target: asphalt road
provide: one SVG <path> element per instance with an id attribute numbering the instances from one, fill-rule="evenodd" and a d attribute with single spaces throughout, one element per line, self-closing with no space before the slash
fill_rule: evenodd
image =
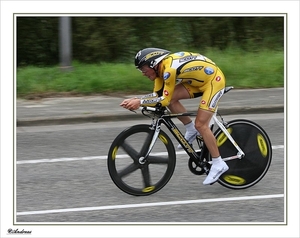
<path id="1" fill-rule="evenodd" d="M 114 138 L 126 127 L 138 123 L 138 121 L 123 121 L 66 125 L 17 127 L 16 156 L 16 222 L 20 224 L 32 223 L 37 224 L 133 224 L 137 223 L 154 224 L 179 224 L 183 223 L 200 224 L 285 224 L 285 186 L 284 113 L 268 113 L 270 114 L 240 115 L 227 115 L 224 119 L 245 118 L 250 119 L 261 125 L 269 135 L 273 146 L 273 159 L 269 170 L 265 177 L 256 185 L 246 190 L 233 190 L 223 187 L 217 183 L 211 186 L 202 185 L 205 176 L 194 176 L 187 167 L 187 157 L 181 153 L 177 155 L 177 165 L 173 176 L 167 185 L 160 191 L 150 196 L 144 197 L 136 197 L 126 194 L 117 188 L 111 180 L 107 171 L 106 158 L 109 147 Z"/>

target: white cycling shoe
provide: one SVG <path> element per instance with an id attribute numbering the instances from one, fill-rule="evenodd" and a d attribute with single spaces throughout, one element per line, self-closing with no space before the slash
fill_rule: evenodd
<path id="1" fill-rule="evenodd" d="M 191 131 L 186 131 L 185 135 L 185 139 L 187 140 L 189 144 L 192 144 L 195 139 L 196 139 L 197 135 L 201 135 L 200 134 L 196 129 L 194 130 L 190 132 Z M 176 147 L 180 150 L 183 149 L 181 145 L 180 144 Z"/>
<path id="2" fill-rule="evenodd" d="M 229 168 L 227 164 L 221 159 L 220 159 L 217 161 L 213 162 L 210 170 L 209 173 L 206 178 L 203 182 L 204 185 L 209 185 L 215 183 L 223 173 L 225 173 Z"/>

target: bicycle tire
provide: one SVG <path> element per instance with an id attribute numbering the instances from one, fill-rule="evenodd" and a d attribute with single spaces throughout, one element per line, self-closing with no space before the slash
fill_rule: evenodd
<path id="1" fill-rule="evenodd" d="M 272 158 L 272 148 L 270 139 L 264 129 L 260 126 L 252 121 L 241 119 L 237 119 L 227 123 L 227 130 L 245 154 L 244 158 L 225 161 L 229 168 L 218 180 L 219 184 L 232 189 L 243 189 L 251 187 L 260 181 L 266 174 L 270 166 Z M 237 150 L 221 130 L 218 128 L 214 134 L 216 138 L 221 157 L 224 158 L 237 154 Z"/>
<path id="2" fill-rule="evenodd" d="M 119 134 L 113 142 L 109 150 L 107 164 L 109 173 L 112 180 L 118 188 L 128 194 L 138 196 L 146 196 L 154 193 L 158 191 L 166 185 L 172 176 L 175 169 L 176 161 L 176 156 L 174 146 L 170 138 L 165 132 L 161 130 L 159 135 L 151 152 L 144 163 L 140 163 L 139 160 L 141 157 L 145 156 L 148 150 L 154 131 L 150 129 L 150 125 L 141 124 L 130 127 Z M 167 151 L 164 153 L 160 152 L 162 151 Z"/>

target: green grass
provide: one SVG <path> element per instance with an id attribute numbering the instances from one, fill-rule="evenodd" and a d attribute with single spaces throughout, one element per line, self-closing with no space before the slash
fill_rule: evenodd
<path id="1" fill-rule="evenodd" d="M 144 93 L 152 91 L 153 83 L 147 78 L 142 76 L 140 72 L 136 70 L 132 63 L 117 63 L 85 64 L 77 62 L 73 62 L 73 69 L 70 71 L 62 71 L 59 66 L 53 67 L 45 67 L 41 68 L 32 66 L 17 69 L 17 97 L 22 98 L 30 97 L 32 95 L 50 95 L 62 93 L 81 94 L 87 95 L 96 94 L 109 94 L 113 93 L 124 94 L 135 94 Z M 213 49 L 209 49 L 201 53 L 212 59 L 222 70 L 226 77 L 227 85 L 231 85 L 237 88 L 259 88 L 284 87 L 284 56 L 283 52 L 273 51 L 263 51 L 255 53 L 247 53 L 240 50 L 228 49 L 224 51 L 218 51 Z"/>
<path id="2" fill-rule="evenodd" d="M 228 49 L 223 52 L 212 50 L 214 51 L 207 51 L 205 54 L 215 62 L 221 69 L 225 75 L 227 82 L 226 84 L 235 86 L 235 88 L 259 88 L 282 87 L 284 86 L 284 53 L 281 51 L 264 51 L 253 53 L 245 52 L 238 50 L 234 50 Z"/>

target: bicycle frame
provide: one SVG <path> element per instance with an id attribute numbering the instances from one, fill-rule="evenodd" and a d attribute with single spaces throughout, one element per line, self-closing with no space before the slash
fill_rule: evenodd
<path id="1" fill-rule="evenodd" d="M 181 144 L 183 148 L 196 165 L 203 167 L 206 172 L 208 170 L 205 165 L 204 158 L 208 154 L 208 150 L 205 144 L 201 139 L 197 138 L 198 144 L 201 143 L 201 149 L 200 156 L 195 150 L 188 142 L 175 124 L 171 118 L 182 116 L 195 116 L 195 113 L 180 113 L 178 114 L 163 114 L 157 118 L 152 117 L 153 122 L 151 128 L 154 132 L 147 154 L 142 158 L 145 159 L 149 155 L 159 135 L 161 128 L 161 124 L 164 124 L 173 135 L 177 141 Z M 237 150 L 237 154 L 223 159 L 225 161 L 236 159 L 241 159 L 245 154 L 238 145 L 227 130 L 224 124 L 224 120 L 223 123 L 217 118 L 214 113 L 213 118 L 214 122 L 222 131 L 231 142 Z M 144 107 L 143 109 L 147 111 L 154 111 L 157 109 L 150 107 Z M 211 130 L 214 128 L 211 126 Z M 207 162 L 210 163 L 212 162 Z"/>
<path id="2" fill-rule="evenodd" d="M 176 165 L 176 153 L 173 142 L 162 125 L 165 125 L 170 132 L 180 144 L 188 156 L 188 166 L 190 171 L 196 175 L 209 174 L 212 163 L 212 157 L 201 135 L 195 137 L 198 145 L 190 145 L 182 133 L 174 123 L 172 118 L 178 118 L 182 116 L 196 116 L 196 113 L 183 113 L 173 114 L 166 108 L 158 105 L 155 107 L 141 107 L 142 114 L 152 119 L 152 124 L 140 124 L 132 126 L 126 129 L 117 136 L 110 147 L 108 154 L 107 164 L 110 176 L 118 188 L 131 195 L 142 196 L 150 195 L 158 191 L 166 185 L 172 176 Z M 270 140 L 263 128 L 254 122 L 244 119 L 237 119 L 226 122 L 220 114 L 216 112 L 209 123 L 210 129 L 214 136 L 219 150 L 224 161 L 228 161 L 228 172 L 224 173 L 218 180 L 221 185 L 231 189 L 244 189 L 252 186 L 261 180 L 266 173 L 270 165 L 272 157 L 272 149 Z M 234 87 L 225 87 L 224 93 L 229 91 Z"/>
<path id="3" fill-rule="evenodd" d="M 245 156 L 245 154 L 235 141 L 227 130 L 223 123 L 218 120 L 215 114 L 213 116 L 214 123 L 215 122 L 222 131 L 235 147 L 236 148 L 238 152 L 237 155 L 225 158 L 222 159 L 225 161 L 233 159 L 240 159 Z"/>

